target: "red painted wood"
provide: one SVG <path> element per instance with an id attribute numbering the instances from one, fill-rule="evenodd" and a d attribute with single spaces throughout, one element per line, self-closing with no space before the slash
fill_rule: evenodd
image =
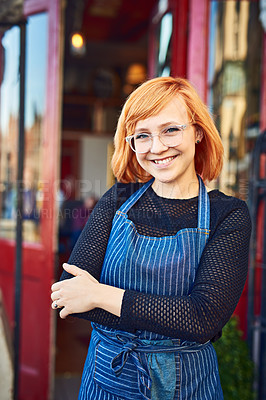
<path id="1" fill-rule="evenodd" d="M 173 76 L 186 77 L 187 73 L 187 60 L 188 38 L 188 20 L 189 2 L 188 0 L 184 0 L 180 2 L 176 2 L 175 0 L 171 0 L 171 7 L 173 14 L 173 35 L 172 58 L 172 64 L 171 68 Z"/>
<path id="2" fill-rule="evenodd" d="M 54 348 L 53 341 L 53 313 L 50 306 L 50 286 L 54 279 L 55 252 L 57 233 L 56 190 L 55 185 L 59 178 L 59 170 L 60 114 L 61 110 L 60 101 L 61 90 L 60 51 L 59 45 L 61 20 L 60 0 L 24 0 L 24 15 L 27 16 L 46 11 L 48 15 L 48 49 L 47 72 L 46 103 L 43 148 L 44 162 L 42 179 L 45 183 L 44 200 L 41 218 L 41 239 L 39 244 L 23 243 L 22 282 L 22 300 L 20 359 L 20 385 L 19 400 L 44 400 L 49 398 L 53 363 L 52 353 Z M 15 241 L 0 239 L 0 286 L 2 290 L 11 328 L 14 324 L 14 291 Z"/>
<path id="3" fill-rule="evenodd" d="M 39 13 L 43 11 L 48 11 L 49 7 L 49 1 L 51 0 L 24 0 L 24 15 L 27 16 L 35 13 Z"/>
<path id="4" fill-rule="evenodd" d="M 266 128 L 266 33 L 264 33 L 263 40 L 263 46 L 262 65 L 262 76 L 261 80 L 262 84 L 261 93 L 261 98 L 260 117 L 260 128 L 261 132 L 265 130 Z"/>
<path id="5" fill-rule="evenodd" d="M 189 29 L 188 52 L 187 78 L 193 83 L 201 97 L 206 103 L 207 99 L 207 88 L 208 66 L 208 54 L 209 32 L 209 0 L 190 0 L 189 10 Z"/>

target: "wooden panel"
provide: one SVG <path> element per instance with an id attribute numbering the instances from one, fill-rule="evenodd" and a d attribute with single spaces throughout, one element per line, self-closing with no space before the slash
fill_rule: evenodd
<path id="1" fill-rule="evenodd" d="M 176 1 L 172 0 L 172 8 L 174 21 L 173 34 L 173 43 L 172 66 L 171 68 L 173 76 L 186 77 L 187 73 L 187 67 L 188 31 L 189 2 L 188 0 L 184 0 L 178 3 Z"/>
<path id="2" fill-rule="evenodd" d="M 11 400 L 12 387 L 13 383 L 13 373 L 14 375 L 12 358 L 13 358 L 11 343 L 11 332 L 9 324 L 7 318 L 6 314 L 5 305 L 3 301 L 1 289 L 0 290 L 0 352 L 1 356 L 0 371 L 0 379 L 1 397 L 2 399 Z"/>
<path id="3" fill-rule="evenodd" d="M 263 40 L 263 46 L 262 65 L 262 80 L 261 99 L 261 109 L 260 118 L 261 116 L 260 123 L 260 130 L 263 131 L 266 129 L 266 33 L 264 33 Z"/>
<path id="4" fill-rule="evenodd" d="M 195 86 L 203 101 L 207 102 L 207 87 L 208 65 L 208 54 L 209 32 L 209 0 L 190 0 L 189 27 L 188 54 L 188 58 L 187 77 Z"/>
<path id="5" fill-rule="evenodd" d="M 49 8 L 49 4 L 50 0 L 24 0 L 24 15 L 27 16 L 28 16 L 35 13 L 39 13 L 45 11 L 47 11 Z"/>

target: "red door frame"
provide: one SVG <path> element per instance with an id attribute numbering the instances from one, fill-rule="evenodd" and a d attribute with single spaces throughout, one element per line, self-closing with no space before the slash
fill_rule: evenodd
<path id="1" fill-rule="evenodd" d="M 207 100 L 208 65 L 209 22 L 209 12 L 210 0 L 190 0 L 189 9 L 189 30 L 188 51 L 187 74 L 188 79 L 193 83 L 204 102 L 208 101 Z"/>
<path id="2" fill-rule="evenodd" d="M 188 38 L 188 31 L 189 9 L 189 0 L 184 0 L 180 2 L 174 1 L 176 0 L 171 0 L 171 6 L 173 14 L 173 37 L 172 60 L 172 64 L 171 68 L 173 76 L 185 77 L 187 76 Z"/>
<path id="3" fill-rule="evenodd" d="M 55 183 L 59 178 L 60 121 L 61 109 L 61 53 L 60 49 L 61 31 L 61 11 L 60 0 L 24 0 L 24 17 L 47 11 L 48 17 L 48 51 L 46 97 L 44 135 L 42 143 L 45 163 L 43 167 L 44 197 L 41 219 L 41 240 L 38 244 L 23 242 L 22 273 L 21 326 L 20 341 L 20 371 L 19 400 L 44 400 L 49 398 L 52 388 L 54 340 L 53 333 L 53 316 L 50 306 L 50 286 L 54 278 L 54 268 L 57 231 L 56 220 L 56 192 Z M 14 306 L 15 242 L 11 240 L 0 239 L 0 282 L 11 327 L 14 326 Z"/>
<path id="4" fill-rule="evenodd" d="M 265 130 L 266 130 L 266 31 L 263 36 L 263 46 L 262 65 L 261 91 L 261 95 L 260 124 L 260 128 L 261 132 Z"/>

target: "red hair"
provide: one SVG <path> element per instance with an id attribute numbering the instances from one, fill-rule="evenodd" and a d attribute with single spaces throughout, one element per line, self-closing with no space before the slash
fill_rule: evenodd
<path id="1" fill-rule="evenodd" d="M 133 134 L 138 121 L 159 113 L 173 98 L 177 97 L 182 99 L 187 109 L 188 115 L 193 122 L 197 131 L 201 131 L 203 135 L 201 142 L 196 145 L 195 158 L 195 169 L 197 174 L 201 175 L 204 181 L 210 181 L 217 178 L 221 171 L 223 163 L 223 155 L 224 151 L 220 136 L 206 106 L 200 98 L 194 87 L 185 78 L 159 77 L 147 81 L 132 92 L 125 103 L 118 121 L 117 127 L 114 139 L 115 149 L 112 161 L 112 166 L 114 174 L 118 181 L 126 183 L 133 182 L 137 180 L 144 182 L 152 178 L 138 163 L 135 154 L 125 140 L 125 137 Z"/>

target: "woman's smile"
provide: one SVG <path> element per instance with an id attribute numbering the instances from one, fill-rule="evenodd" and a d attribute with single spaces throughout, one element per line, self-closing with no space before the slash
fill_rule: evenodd
<path id="1" fill-rule="evenodd" d="M 160 158 L 152 160 L 151 160 L 154 164 L 162 166 L 167 166 L 179 155 L 175 155 L 173 156 L 169 156 L 164 158 Z"/>

